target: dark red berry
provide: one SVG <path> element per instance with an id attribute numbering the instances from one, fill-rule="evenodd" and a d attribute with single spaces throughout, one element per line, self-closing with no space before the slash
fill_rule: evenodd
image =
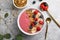
<path id="1" fill-rule="evenodd" d="M 40 6 L 41 9 L 44 9 L 44 5 L 42 3 Z"/>
<path id="2" fill-rule="evenodd" d="M 31 25 L 34 26 L 35 24 L 34 25 L 33 21 Z"/>
<path id="3" fill-rule="evenodd" d="M 42 29 L 39 27 L 38 26 L 36 30 L 39 31 Z"/>
<path id="4" fill-rule="evenodd" d="M 38 21 L 38 18 L 33 19 L 36 21 Z"/>
<path id="5" fill-rule="evenodd" d="M 44 23 L 44 22 L 40 20 L 39 22 L 42 26 Z"/>
<path id="6" fill-rule="evenodd" d="M 46 6 L 44 10 L 47 11 L 48 7 Z"/>
<path id="7" fill-rule="evenodd" d="M 39 13 L 38 12 L 40 11 L 36 10 L 34 12 L 35 15 Z"/>

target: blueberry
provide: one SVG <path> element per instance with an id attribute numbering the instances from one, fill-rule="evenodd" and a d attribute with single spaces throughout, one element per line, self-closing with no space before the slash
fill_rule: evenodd
<path id="1" fill-rule="evenodd" d="M 32 25 L 30 25 L 29 29 L 32 29 Z"/>
<path id="2" fill-rule="evenodd" d="M 35 18 L 35 15 L 31 16 L 34 18 Z"/>
<path id="3" fill-rule="evenodd" d="M 43 0 L 38 0 L 41 1 Z"/>
<path id="4" fill-rule="evenodd" d="M 43 2 L 44 6 L 48 6 L 48 5 L 45 1 L 44 4 Z"/>
<path id="5" fill-rule="evenodd" d="M 38 23 L 35 21 L 34 24 L 35 25 Z"/>
<path id="6" fill-rule="evenodd" d="M 43 18 L 43 15 L 40 15 L 39 18 Z"/>
<path id="7" fill-rule="evenodd" d="M 37 1 L 33 1 L 33 4 L 37 3 L 35 2 Z"/>

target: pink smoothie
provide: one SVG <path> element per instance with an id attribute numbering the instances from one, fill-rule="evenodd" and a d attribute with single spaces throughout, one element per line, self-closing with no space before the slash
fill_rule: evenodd
<path id="1" fill-rule="evenodd" d="M 28 32 L 29 27 L 30 23 L 29 16 L 25 13 L 27 12 L 23 12 L 19 20 L 20 27 L 26 32 Z"/>

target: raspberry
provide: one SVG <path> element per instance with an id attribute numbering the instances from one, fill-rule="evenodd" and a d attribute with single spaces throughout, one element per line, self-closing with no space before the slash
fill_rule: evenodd
<path id="1" fill-rule="evenodd" d="M 34 12 L 35 15 L 39 13 L 38 12 L 40 11 L 36 10 Z"/>
<path id="2" fill-rule="evenodd" d="M 44 5 L 42 3 L 40 6 L 41 9 L 44 9 Z"/>
<path id="3" fill-rule="evenodd" d="M 36 21 L 39 19 L 37 18 L 33 19 Z"/>
<path id="4" fill-rule="evenodd" d="M 30 24 L 33 26 L 34 26 L 34 23 Z"/>
<path id="5" fill-rule="evenodd" d="M 39 22 L 42 26 L 44 23 L 43 21 L 39 21 Z"/>
<path id="6" fill-rule="evenodd" d="M 36 30 L 39 31 L 42 29 L 39 27 L 38 26 Z"/>
<path id="7" fill-rule="evenodd" d="M 47 11 L 48 7 L 47 6 L 43 9 Z"/>

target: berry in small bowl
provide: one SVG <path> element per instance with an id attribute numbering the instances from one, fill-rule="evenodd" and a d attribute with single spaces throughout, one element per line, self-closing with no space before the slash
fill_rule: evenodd
<path id="1" fill-rule="evenodd" d="M 40 9 L 44 10 L 42 11 L 47 11 L 48 9 L 48 4 L 45 2 L 44 2 L 40 4 Z"/>

